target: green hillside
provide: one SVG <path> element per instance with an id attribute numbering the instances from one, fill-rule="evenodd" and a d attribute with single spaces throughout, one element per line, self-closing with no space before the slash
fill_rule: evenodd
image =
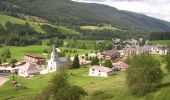
<path id="1" fill-rule="evenodd" d="M 20 24 L 24 24 L 27 22 L 21 19 L 16 18 L 9 16 L 0 14 L 0 20 L 1 18 L 0 23 L 1 25 L 5 26 L 6 22 L 8 22 L 8 21 L 13 23 Z M 29 22 L 29 23 L 33 29 L 37 31 L 37 32 L 44 33 L 45 33 L 37 23 Z"/>
<path id="2" fill-rule="evenodd" d="M 83 87 L 88 93 L 88 95 L 82 100 L 169 100 L 170 98 L 169 92 L 170 90 L 170 79 L 169 81 L 170 76 L 164 71 L 165 77 L 163 81 L 163 83 L 159 88 L 159 89 L 154 92 L 147 94 L 144 96 L 135 96 L 130 93 L 127 88 L 125 79 L 126 75 L 125 72 L 120 72 L 116 73 L 111 76 L 107 78 L 94 77 L 90 77 L 88 76 L 89 66 L 83 66 L 82 68 L 78 69 L 68 70 L 68 77 L 69 81 L 71 84 L 75 84 Z M 29 100 L 33 97 L 34 97 L 36 93 L 40 93 L 45 86 L 50 82 L 50 79 L 54 73 L 46 75 L 41 75 L 30 78 L 27 78 L 17 77 L 17 81 L 22 83 L 24 87 L 25 88 L 19 89 L 14 88 L 10 81 L 6 82 L 1 88 L 0 86 L 0 97 L 1 99 L 10 98 L 10 100 Z M 163 64 L 161 68 L 165 69 Z"/>
<path id="3" fill-rule="evenodd" d="M 5 26 L 6 22 L 9 22 L 7 21 L 17 24 L 25 24 L 26 22 L 26 21 L 21 19 L 10 16 L 4 15 L 5 14 L 0 14 L 0 24 L 4 26 Z M 57 27 L 59 30 L 60 31 L 64 34 L 78 34 L 80 33 L 72 29 L 69 29 L 65 27 L 59 26 L 60 27 L 54 26 L 52 27 Z M 36 31 L 41 33 L 45 33 L 43 29 L 41 29 L 41 25 L 37 25 L 39 24 L 34 22 L 29 22 L 30 26 Z"/>
<path id="4" fill-rule="evenodd" d="M 158 31 L 170 31 L 170 23 L 155 18 L 149 17 L 144 15 L 126 11 L 119 10 L 115 8 L 104 5 L 91 3 L 84 3 L 74 2 L 70 0 L 3 0 L 0 4 L 0 11 L 8 13 L 15 16 L 17 12 L 18 13 L 21 13 L 28 14 L 36 16 L 41 17 L 50 21 L 58 23 L 71 24 L 82 26 L 86 25 L 87 26 L 91 25 L 95 26 L 101 23 L 110 24 L 118 28 L 122 28 L 133 32 L 140 33 L 146 33 Z M 2 9 L 5 8 L 7 9 Z"/>
<path id="5" fill-rule="evenodd" d="M 156 40 L 154 41 L 150 41 L 150 43 L 155 44 L 161 44 L 170 45 L 170 40 Z"/>

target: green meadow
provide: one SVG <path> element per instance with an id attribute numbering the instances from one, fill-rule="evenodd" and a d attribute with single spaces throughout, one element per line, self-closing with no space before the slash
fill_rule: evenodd
<path id="1" fill-rule="evenodd" d="M 25 54 L 33 54 L 38 56 L 42 56 L 43 57 L 48 58 L 48 56 L 43 54 L 43 50 L 45 49 L 49 49 L 50 47 L 51 46 L 39 45 L 33 45 L 29 46 L 21 47 L 12 46 L 8 46 L 6 47 L 10 49 L 12 58 L 14 58 L 18 60 L 18 61 L 22 61 L 24 57 Z M 64 47 L 60 47 L 60 48 L 63 52 L 65 49 L 72 50 L 77 50 L 78 53 L 80 55 L 88 53 L 94 50 L 88 50 L 73 48 Z M 78 54 L 76 53 L 66 53 L 66 55 L 75 56 L 73 55 Z M 3 47 L 0 47 L 0 51 L 1 51 Z"/>
<path id="2" fill-rule="evenodd" d="M 87 91 L 88 95 L 83 98 L 83 100 L 170 100 L 170 94 L 169 96 L 170 86 L 170 75 L 166 74 L 161 86 L 154 92 L 147 94 L 144 96 L 135 96 L 130 93 L 126 85 L 126 83 L 125 79 L 126 75 L 125 72 L 118 72 L 107 78 L 93 77 L 88 76 L 88 74 L 89 66 L 83 66 L 83 67 L 79 69 L 69 70 L 67 71 L 69 83 L 81 86 Z M 0 87 L 0 97 L 1 99 L 5 99 L 10 98 L 10 100 L 20 100 L 24 99 L 25 100 L 29 100 L 36 95 L 36 94 L 41 92 L 43 88 L 47 86 L 50 81 L 51 77 L 56 73 L 52 73 L 52 74 L 45 75 L 41 75 L 30 78 L 24 78 L 17 76 L 16 80 L 21 83 L 23 84 L 24 88 L 20 89 L 17 89 L 12 86 L 10 82 L 11 81 L 6 82 L 3 86 Z"/>
<path id="3" fill-rule="evenodd" d="M 150 41 L 150 43 L 155 44 L 166 44 L 170 45 L 170 40 L 156 40 L 154 41 Z"/>
<path id="4" fill-rule="evenodd" d="M 111 25 L 107 25 L 105 26 L 100 27 L 96 26 L 80 26 L 81 29 L 85 29 L 96 30 L 101 30 L 105 29 L 112 30 L 122 30 L 120 29 L 115 27 L 109 26 Z"/>

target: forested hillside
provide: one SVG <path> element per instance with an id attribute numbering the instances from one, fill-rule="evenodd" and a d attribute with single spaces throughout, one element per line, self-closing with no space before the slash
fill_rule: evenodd
<path id="1" fill-rule="evenodd" d="M 16 17 L 21 17 L 20 14 L 24 14 L 28 15 L 37 16 L 50 21 L 56 24 L 73 25 L 79 26 L 90 25 L 95 25 L 95 26 L 102 23 L 109 24 L 120 29 L 125 29 L 131 32 L 138 33 L 146 33 L 158 31 L 167 32 L 165 31 L 170 31 L 170 23 L 143 15 L 126 11 L 117 10 L 116 8 L 111 7 L 104 5 L 97 4 L 81 3 L 75 2 L 68 0 L 1 0 L 0 7 L 0 11 Z"/>

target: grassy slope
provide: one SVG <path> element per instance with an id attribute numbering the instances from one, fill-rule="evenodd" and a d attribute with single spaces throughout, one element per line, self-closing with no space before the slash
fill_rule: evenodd
<path id="1" fill-rule="evenodd" d="M 83 68 L 72 70 L 68 70 L 69 79 L 70 83 L 75 84 L 81 86 L 88 92 L 88 96 L 87 96 L 82 100 L 169 100 L 170 98 L 169 92 L 170 90 L 170 79 L 169 81 L 170 76 L 166 76 L 163 82 L 164 84 L 159 90 L 152 93 L 145 95 L 147 96 L 138 97 L 130 94 L 127 88 L 125 81 L 125 73 L 123 72 L 118 73 L 111 76 L 107 78 L 91 77 L 87 76 L 88 74 L 88 67 L 83 67 Z M 22 78 L 18 77 L 17 80 L 22 83 L 25 87 L 24 89 L 16 90 L 9 82 L 9 81 L 5 83 L 1 88 L 0 86 L 0 98 L 5 98 L 13 96 L 16 98 L 11 100 L 19 100 L 23 98 L 25 99 L 23 100 L 27 100 L 27 98 L 31 97 L 29 94 L 39 93 L 42 89 L 43 88 L 49 83 L 50 79 L 54 73 L 53 74 L 43 75 L 38 76 L 31 78 Z M 24 97 L 18 97 L 16 96 L 21 96 L 22 94 L 23 96 Z M 23 95 L 28 95 L 26 96 Z"/>
<path id="2" fill-rule="evenodd" d="M 25 24 L 26 21 L 25 21 L 21 19 L 16 18 L 9 16 L 0 14 L 0 20 L 1 18 L 0 23 L 1 25 L 5 26 L 5 23 L 9 21 L 13 23 L 20 24 Z M 44 33 L 44 32 L 41 28 L 37 23 L 29 22 L 29 23 L 33 29 L 34 29 L 38 32 Z"/>
<path id="3" fill-rule="evenodd" d="M 156 40 L 154 41 L 150 41 L 150 43 L 155 44 L 169 44 L 170 46 L 170 40 Z"/>
<path id="4" fill-rule="evenodd" d="M 25 24 L 26 21 L 21 19 L 16 18 L 9 16 L 1 14 L 0 15 L 0 24 L 4 26 L 6 25 L 4 24 L 8 21 L 13 22 L 11 23 L 21 24 Z M 80 33 L 74 30 L 70 29 L 69 29 L 65 27 L 59 26 L 59 30 L 64 34 L 78 34 Z M 37 31 L 37 32 L 44 33 L 45 33 L 41 28 L 40 24 L 39 26 L 38 23 L 33 22 L 29 22 L 29 23 L 33 29 Z M 54 25 L 53 27 L 55 27 Z"/>
<path id="5" fill-rule="evenodd" d="M 97 26 L 81 26 L 81 29 L 85 29 L 96 30 L 101 30 L 105 29 L 114 30 L 118 30 L 122 31 L 123 30 L 115 27 L 113 27 L 108 25 L 108 26 L 99 27 Z"/>

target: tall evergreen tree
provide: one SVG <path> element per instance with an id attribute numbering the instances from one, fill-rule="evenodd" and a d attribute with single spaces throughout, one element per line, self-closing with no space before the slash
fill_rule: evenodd
<path id="1" fill-rule="evenodd" d="M 72 67 L 73 69 L 76 68 L 80 68 L 79 56 L 80 55 L 76 54 L 73 61 Z"/>

